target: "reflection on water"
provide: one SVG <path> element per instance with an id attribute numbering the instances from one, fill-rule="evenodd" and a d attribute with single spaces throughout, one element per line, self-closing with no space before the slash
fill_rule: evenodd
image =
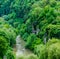
<path id="1" fill-rule="evenodd" d="M 25 55 L 32 54 L 32 52 L 30 50 L 26 49 L 25 48 L 25 43 L 20 37 L 20 35 L 18 35 L 16 39 L 16 57 L 21 55 Z"/>

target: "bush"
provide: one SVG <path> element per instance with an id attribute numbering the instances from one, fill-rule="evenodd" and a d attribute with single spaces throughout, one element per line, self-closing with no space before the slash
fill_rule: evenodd
<path id="1" fill-rule="evenodd" d="M 31 54 L 27 56 L 23 56 L 25 55 L 19 57 L 18 59 L 38 59 L 38 57 L 36 56 L 37 55 Z"/>
<path id="2" fill-rule="evenodd" d="M 10 25 L 7 23 L 8 22 L 3 19 L 5 18 L 0 18 L 1 22 L 0 20 L 0 36 L 4 36 L 9 43 L 11 44 L 11 46 L 15 43 L 16 33 L 15 28 L 14 28 Z M 9 42 L 9 41 L 10 41 L 11 42 Z"/>
<path id="3" fill-rule="evenodd" d="M 7 21 L 6 21 L 2 18 L 0 18 L 1 22 L 0 20 L 0 57 L 3 58 L 3 57 L 6 53 L 9 47 L 13 47 L 15 43 L 15 41 L 16 35 L 15 30 L 12 26 L 7 23 Z"/>
<path id="4" fill-rule="evenodd" d="M 0 36 L 0 57 L 2 57 L 2 59 L 5 54 L 8 48 L 8 44 L 6 40 L 7 39 L 2 36 Z"/>
<path id="5" fill-rule="evenodd" d="M 48 40 L 47 44 L 48 46 L 54 44 L 58 42 L 60 42 L 58 39 L 53 38 L 49 40 Z"/>
<path id="6" fill-rule="evenodd" d="M 47 32 L 49 37 L 52 38 L 52 37 L 59 38 L 60 38 L 60 25 L 53 25 L 51 24 L 47 26 L 46 31 Z"/>
<path id="7" fill-rule="evenodd" d="M 15 59 L 15 54 L 12 52 L 14 51 L 8 50 L 6 54 L 7 58 L 8 59 Z"/>
<path id="8" fill-rule="evenodd" d="M 18 59 L 25 59 L 27 58 L 23 55 L 24 56 L 19 56 Z"/>
<path id="9" fill-rule="evenodd" d="M 2 59 L 1 56 L 0 59 Z"/>
<path id="10" fill-rule="evenodd" d="M 28 48 L 32 50 L 34 50 L 35 46 L 39 44 L 41 44 L 41 39 L 37 38 L 38 37 L 34 34 L 30 34 L 30 35 L 27 39 L 26 48 Z"/>
<path id="11" fill-rule="evenodd" d="M 46 46 L 42 44 L 38 45 L 35 47 L 35 52 L 39 58 L 40 59 L 48 59 L 46 57 L 47 53 L 46 52 L 46 47 L 45 49 Z"/>
<path id="12" fill-rule="evenodd" d="M 16 33 L 14 32 L 15 31 L 10 28 L 9 29 L 2 27 L 4 28 L 0 29 L 0 36 L 4 36 L 9 44 L 11 45 L 9 46 L 13 46 L 14 43 L 15 45 L 15 41 Z"/>
<path id="13" fill-rule="evenodd" d="M 20 31 L 20 35 L 23 36 L 26 31 L 26 26 L 27 25 L 23 24 L 22 23 Z"/>
<path id="14" fill-rule="evenodd" d="M 47 43 L 46 45 L 38 45 L 35 50 L 37 55 L 38 55 L 39 59 L 60 59 L 60 46 L 59 48 L 60 44 L 60 40 L 56 39 L 52 39 L 48 42 Z"/>
<path id="15" fill-rule="evenodd" d="M 48 55 L 48 59 L 60 59 L 60 46 L 59 48 L 60 44 L 60 43 L 56 43 L 51 45 L 48 47 L 47 46 Z"/>
<path id="16" fill-rule="evenodd" d="M 28 55 L 26 59 L 38 59 L 38 57 L 36 55 L 32 54 L 30 55 Z"/>
<path id="17" fill-rule="evenodd" d="M 29 35 L 28 33 L 24 33 L 24 34 L 22 38 L 23 38 L 26 42 Z"/>

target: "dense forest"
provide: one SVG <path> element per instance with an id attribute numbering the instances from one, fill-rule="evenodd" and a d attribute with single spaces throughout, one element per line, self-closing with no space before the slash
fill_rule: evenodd
<path id="1" fill-rule="evenodd" d="M 15 46 L 16 46 L 16 39 L 17 35 L 20 35 L 22 39 L 23 40 L 24 40 L 26 44 L 25 43 L 25 48 L 31 50 L 34 54 L 35 55 L 25 56 L 24 55 L 20 57 L 19 55 L 19 59 L 60 59 L 60 0 L 0 0 L 0 59 L 4 59 L 3 58 L 5 55 L 7 59 L 16 59 L 16 53 L 13 51 Z"/>

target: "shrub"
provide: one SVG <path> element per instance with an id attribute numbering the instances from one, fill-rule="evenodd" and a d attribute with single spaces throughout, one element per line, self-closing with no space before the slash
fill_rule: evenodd
<path id="1" fill-rule="evenodd" d="M 45 45 L 38 45 L 35 50 L 39 58 L 40 59 L 60 59 L 60 46 L 59 48 L 60 44 L 60 40 L 56 39 L 52 39 Z"/>
<path id="2" fill-rule="evenodd" d="M 45 59 L 47 54 L 46 51 L 46 47 L 45 49 L 46 46 L 42 44 L 38 45 L 35 47 L 35 52 L 40 59 Z"/>
<path id="3" fill-rule="evenodd" d="M 48 55 L 48 59 L 60 59 L 60 46 L 59 48 L 60 44 L 60 43 L 56 43 L 54 44 L 53 44 L 48 47 L 47 48 Z"/>
<path id="4" fill-rule="evenodd" d="M 2 36 L 0 36 L 0 57 L 2 57 L 2 59 L 5 54 L 8 48 L 8 44 L 6 40 L 7 39 Z"/>
<path id="5" fill-rule="evenodd" d="M 48 25 L 46 29 L 49 37 L 52 38 L 52 37 L 59 38 L 60 38 L 60 25 L 55 25 L 49 24 L 51 25 Z"/>
<path id="6" fill-rule="evenodd" d="M 49 40 L 48 40 L 47 44 L 48 46 L 54 44 L 58 42 L 60 42 L 58 39 L 53 38 Z"/>
<path id="7" fill-rule="evenodd" d="M 28 55 L 26 59 L 38 59 L 38 57 L 36 55 L 32 54 L 30 55 Z"/>
<path id="8" fill-rule="evenodd" d="M 0 59 L 2 59 L 1 56 Z"/>
<path id="9" fill-rule="evenodd" d="M 14 32 L 15 31 L 10 28 L 8 30 L 7 28 L 3 28 L 1 29 L 0 30 L 0 36 L 4 36 L 9 44 L 11 45 L 9 46 L 13 46 L 14 43 L 15 45 L 15 41 L 16 33 Z"/>
<path id="10" fill-rule="evenodd" d="M 18 59 L 38 59 L 37 55 L 31 54 L 27 56 L 23 56 L 25 55 L 19 57 Z"/>
<path id="11" fill-rule="evenodd" d="M 24 33 L 24 34 L 22 38 L 23 38 L 26 42 L 29 35 L 28 33 Z"/>
<path id="12" fill-rule="evenodd" d="M 8 50 L 6 54 L 7 58 L 8 59 L 15 59 L 15 54 L 12 52 L 14 51 Z"/>
<path id="13" fill-rule="evenodd" d="M 20 31 L 20 35 L 23 36 L 26 31 L 26 26 L 27 25 L 23 24 L 22 23 Z"/>
<path id="14" fill-rule="evenodd" d="M 24 56 L 19 56 L 18 59 L 25 59 L 27 58 L 23 55 Z"/>
<path id="15" fill-rule="evenodd" d="M 27 39 L 26 48 L 28 48 L 32 50 L 34 50 L 35 46 L 39 44 L 41 44 L 41 39 L 37 38 L 38 37 L 34 34 L 31 34 Z"/>
<path id="16" fill-rule="evenodd" d="M 5 18 L 0 18 L 1 22 L 0 20 L 0 36 L 4 36 L 6 39 L 9 44 L 10 42 L 10 46 L 14 46 L 12 45 L 15 44 L 16 33 L 15 28 L 14 28 L 10 25 L 7 23 L 8 22 L 3 19 Z"/>

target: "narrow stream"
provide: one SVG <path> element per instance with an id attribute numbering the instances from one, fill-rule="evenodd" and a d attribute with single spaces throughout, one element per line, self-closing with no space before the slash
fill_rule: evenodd
<path id="1" fill-rule="evenodd" d="M 20 56 L 21 55 L 28 55 L 33 53 L 29 50 L 27 49 L 25 49 L 25 43 L 21 38 L 19 34 L 16 39 L 16 57 Z"/>

